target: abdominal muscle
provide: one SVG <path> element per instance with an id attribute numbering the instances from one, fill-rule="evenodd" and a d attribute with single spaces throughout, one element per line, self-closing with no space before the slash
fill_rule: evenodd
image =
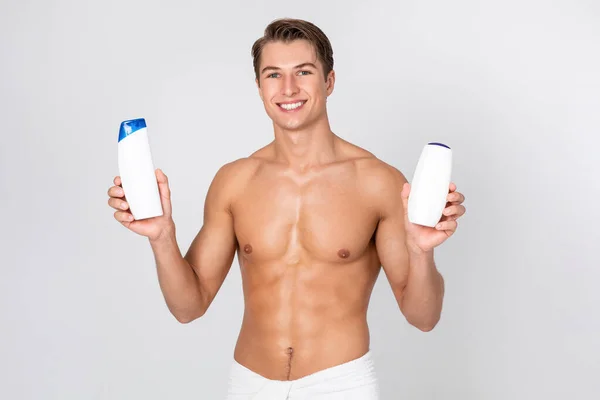
<path id="1" fill-rule="evenodd" d="M 264 377 L 275 380 L 294 380 L 324 369 L 361 357 L 369 350 L 370 339 L 366 316 L 370 295 L 379 271 L 379 266 L 371 251 L 367 251 L 362 257 L 351 262 L 331 263 L 316 262 L 291 264 L 273 262 L 257 265 L 241 262 L 245 304 L 244 316 L 234 356 L 237 362 Z"/>

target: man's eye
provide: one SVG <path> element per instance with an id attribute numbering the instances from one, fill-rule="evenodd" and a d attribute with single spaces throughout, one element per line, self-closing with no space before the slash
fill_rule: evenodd
<path id="1" fill-rule="evenodd" d="M 269 78 L 275 78 L 278 73 L 273 73 L 271 74 L 270 74 L 266 77 Z"/>
<path id="2" fill-rule="evenodd" d="M 312 73 L 309 71 L 300 71 L 299 73 L 302 75 L 308 75 Z"/>

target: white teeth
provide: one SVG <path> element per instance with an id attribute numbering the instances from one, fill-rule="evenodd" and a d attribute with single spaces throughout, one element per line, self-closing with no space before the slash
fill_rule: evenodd
<path id="1" fill-rule="evenodd" d="M 303 100 L 299 102 L 291 104 L 281 104 L 280 107 L 286 110 L 292 110 L 297 108 L 304 104 Z"/>

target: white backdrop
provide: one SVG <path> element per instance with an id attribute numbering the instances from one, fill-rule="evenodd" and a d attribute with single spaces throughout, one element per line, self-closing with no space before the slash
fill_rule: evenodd
<path id="1" fill-rule="evenodd" d="M 146 117 L 156 166 L 170 177 L 179 244 L 184 252 L 202 224 L 202 207 L 209 182 L 221 164 L 247 155 L 272 139 L 272 129 L 254 85 L 250 47 L 271 20 L 285 16 L 310 19 L 324 30 L 333 43 L 338 85 L 328 103 L 333 131 L 402 170 L 410 181 L 422 146 L 431 139 L 448 143 L 454 149 L 454 180 L 466 197 L 467 212 L 456 235 L 436 251 L 436 261 L 447 282 L 443 318 L 434 331 L 425 334 L 407 324 L 397 307 L 383 273 L 376 285 L 369 314 L 373 350 L 385 399 L 596 399 L 600 397 L 599 254 L 592 246 L 599 242 L 600 12 L 598 1 L 432 1 L 218 1 L 1 1 L 0 6 L 0 197 L 2 216 L 0 235 L 0 399 L 222 399 L 242 314 L 242 298 L 237 260 L 207 315 L 191 324 L 181 325 L 168 313 L 159 288 L 148 241 L 124 229 L 113 219 L 106 192 L 117 172 L 117 135 L 121 120 Z"/>

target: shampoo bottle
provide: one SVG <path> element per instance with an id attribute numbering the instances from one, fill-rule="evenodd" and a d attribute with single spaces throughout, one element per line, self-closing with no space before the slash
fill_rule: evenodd
<path id="1" fill-rule="evenodd" d="M 416 224 L 424 226 L 433 227 L 440 221 L 443 211 L 446 206 L 451 181 L 452 163 L 452 151 L 449 146 L 441 143 L 432 142 L 425 145 L 422 151 L 416 167 L 411 186 L 408 202 L 408 217 L 410 222 Z"/>
<path id="2" fill-rule="evenodd" d="M 135 220 L 145 219 L 163 215 L 162 205 L 148 138 L 148 134 L 145 119 L 141 118 L 121 122 L 118 141 L 118 167 L 126 199 Z"/>

